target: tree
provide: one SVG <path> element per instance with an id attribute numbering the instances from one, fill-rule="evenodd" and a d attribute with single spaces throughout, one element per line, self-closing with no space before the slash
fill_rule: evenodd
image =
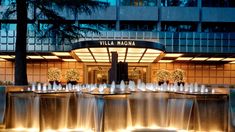
<path id="1" fill-rule="evenodd" d="M 34 27 L 38 27 L 38 21 L 44 18 L 51 23 L 48 23 L 48 28 L 45 30 L 41 30 L 37 28 L 37 33 L 41 33 L 41 38 L 47 37 L 53 33 L 54 36 L 58 36 L 60 42 L 70 42 L 84 36 L 88 32 L 93 32 L 98 33 L 98 31 L 94 29 L 90 28 L 83 28 L 73 23 L 66 23 L 66 18 L 61 14 L 65 8 L 69 11 L 72 12 L 76 19 L 77 14 L 82 13 L 90 14 L 97 9 L 104 8 L 108 7 L 108 3 L 95 0 L 0 0 L 0 2 L 10 1 L 9 6 L 4 14 L 4 18 L 8 18 L 12 15 L 16 14 L 17 16 L 16 25 L 17 23 L 17 30 L 15 54 L 15 85 L 28 85 L 27 76 L 27 62 L 26 58 L 27 52 L 27 24 L 32 23 L 36 26 Z M 34 18 L 28 18 L 28 14 L 34 14 Z"/>

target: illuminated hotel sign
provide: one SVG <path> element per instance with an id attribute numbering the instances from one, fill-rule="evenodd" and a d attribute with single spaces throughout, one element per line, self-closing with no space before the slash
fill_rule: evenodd
<path id="1" fill-rule="evenodd" d="M 157 49 L 163 51 L 165 51 L 165 47 L 164 45 L 159 43 L 159 42 L 146 41 L 142 40 L 89 40 L 85 41 L 81 41 L 73 44 L 72 50 L 77 49 L 83 48 L 87 48 L 104 47 L 129 47 L 142 48 L 146 48 Z"/>
<path id="2" fill-rule="evenodd" d="M 99 41 L 100 46 L 135 46 L 135 44 L 136 46 L 135 41 Z"/>

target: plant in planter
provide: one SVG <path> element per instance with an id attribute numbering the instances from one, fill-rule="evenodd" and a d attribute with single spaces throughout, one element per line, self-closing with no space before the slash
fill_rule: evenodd
<path id="1" fill-rule="evenodd" d="M 70 69 L 66 71 L 65 78 L 67 81 L 67 83 L 71 83 L 73 85 L 77 84 L 77 82 L 79 79 L 79 72 L 77 70 L 73 69 Z"/>
<path id="2" fill-rule="evenodd" d="M 61 70 L 57 68 L 49 68 L 48 71 L 48 81 L 49 81 L 51 85 L 55 82 L 57 83 L 55 84 L 59 84 L 61 77 Z"/>
<path id="3" fill-rule="evenodd" d="M 160 85 L 164 83 L 165 82 L 167 82 L 168 84 L 170 76 L 170 72 L 168 70 L 162 69 L 160 70 L 158 70 L 156 74 L 156 78 L 159 84 Z"/>
<path id="4" fill-rule="evenodd" d="M 183 84 L 184 86 L 185 76 L 185 71 L 181 69 L 178 69 L 174 70 L 171 74 L 171 76 L 173 81 L 178 83 L 178 85 Z"/>

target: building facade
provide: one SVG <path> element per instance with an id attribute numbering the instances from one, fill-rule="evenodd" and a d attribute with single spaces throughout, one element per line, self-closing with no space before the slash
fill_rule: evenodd
<path id="1" fill-rule="evenodd" d="M 80 14 L 76 18 L 67 11 L 63 11 L 63 15 L 67 16 L 67 20 L 75 24 L 79 24 L 84 27 L 92 27 L 97 29 L 102 33 L 99 35 L 91 33 L 73 44 L 69 43 L 58 43 L 54 37 L 50 37 L 40 40 L 30 24 L 28 26 L 28 72 L 28 76 L 29 82 L 47 82 L 47 70 L 51 67 L 59 67 L 64 74 L 68 68 L 74 68 L 80 71 L 80 83 L 100 83 L 106 80 L 110 66 L 110 60 L 109 50 L 114 50 L 114 48 L 120 52 L 119 57 L 119 61 L 124 61 L 129 62 L 129 78 L 134 80 L 141 79 L 147 82 L 156 82 L 156 72 L 160 69 L 165 69 L 172 71 L 178 68 L 185 70 L 186 74 L 186 81 L 190 83 L 196 82 L 204 84 L 235 84 L 235 45 L 235 17 L 232 12 L 235 12 L 235 2 L 232 0 L 215 0 L 211 1 L 205 0 L 101 0 L 110 2 L 110 6 L 104 10 L 98 10 L 90 15 Z M 9 20 L 0 20 L 1 25 L 0 48 L 1 55 L 0 68 L 0 80 L 5 80 L 14 81 L 14 54 L 16 37 L 16 26 L 14 18 Z M 130 42 L 135 43 L 140 41 L 157 43 L 154 45 L 160 45 L 164 47 L 163 49 L 149 47 L 147 42 L 146 47 L 142 46 L 132 46 L 125 44 Z M 41 25 L 37 28 L 47 28 L 48 21 L 43 18 L 37 22 Z M 82 44 L 95 42 L 100 46 L 92 47 L 83 47 Z M 112 41 L 119 41 L 125 43 L 121 46 L 111 46 Z M 153 52 L 148 52 L 148 49 L 160 50 L 154 56 L 149 56 Z M 96 51 L 96 48 L 105 48 L 104 56 L 97 54 L 104 51 Z M 84 56 L 82 50 L 88 50 L 89 56 Z M 2 3 L 2 8 L 9 3 Z M 63 78 L 61 82 L 67 82 Z"/>

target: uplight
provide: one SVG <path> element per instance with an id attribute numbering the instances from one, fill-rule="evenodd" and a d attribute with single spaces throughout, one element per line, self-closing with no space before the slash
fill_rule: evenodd
<path id="1" fill-rule="evenodd" d="M 56 56 L 43 56 L 43 58 L 48 59 L 60 59 Z"/>
<path id="2" fill-rule="evenodd" d="M 196 57 L 191 60 L 195 61 L 203 61 L 209 59 L 206 57 Z"/>
<path id="3" fill-rule="evenodd" d="M 179 57 L 183 55 L 184 54 L 174 54 L 168 53 L 170 54 L 165 54 L 164 58 L 165 57 Z"/>
<path id="4" fill-rule="evenodd" d="M 175 60 L 191 60 L 193 58 L 191 57 L 180 57 Z"/>
<path id="5" fill-rule="evenodd" d="M 9 55 L 0 55 L 0 58 L 5 59 L 10 59 L 15 58 Z"/>
<path id="6" fill-rule="evenodd" d="M 59 56 L 70 56 L 70 53 L 68 52 L 52 52 L 54 55 Z"/>
<path id="7" fill-rule="evenodd" d="M 172 60 L 160 60 L 157 62 L 164 63 L 170 63 L 174 61 Z"/>
<path id="8" fill-rule="evenodd" d="M 74 62 L 78 60 L 74 59 L 61 59 L 64 61 L 69 62 Z"/>
<path id="9" fill-rule="evenodd" d="M 221 61 L 235 61 L 235 58 L 226 58 Z"/>
<path id="10" fill-rule="evenodd" d="M 210 58 L 206 60 L 209 61 L 219 61 L 225 58 Z"/>
<path id="11" fill-rule="evenodd" d="M 26 56 L 30 59 L 45 59 L 41 56 Z"/>

